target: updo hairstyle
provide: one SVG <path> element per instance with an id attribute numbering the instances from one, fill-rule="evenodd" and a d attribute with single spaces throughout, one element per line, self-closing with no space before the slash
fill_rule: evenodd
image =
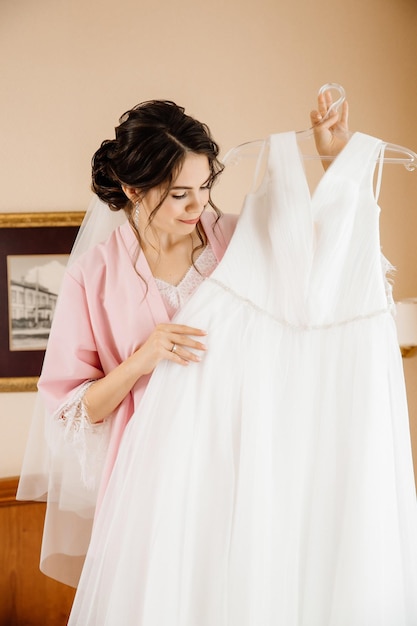
<path id="1" fill-rule="evenodd" d="M 209 187 L 224 168 L 218 158 L 219 148 L 212 138 L 209 128 L 204 124 L 185 114 L 184 109 L 171 101 L 163 100 L 152 100 L 138 104 L 121 117 L 115 131 L 115 140 L 104 140 L 92 159 L 92 188 L 99 198 L 113 210 L 125 210 L 129 216 L 132 212 L 132 204 L 128 199 L 122 189 L 122 184 L 131 187 L 136 188 L 145 193 L 153 188 L 162 186 L 164 192 L 160 203 L 153 213 L 159 208 L 168 193 L 170 185 L 178 174 L 183 164 L 187 153 L 191 152 L 207 156 L 211 173 Z M 209 198 L 209 203 L 219 216 L 220 212 Z"/>

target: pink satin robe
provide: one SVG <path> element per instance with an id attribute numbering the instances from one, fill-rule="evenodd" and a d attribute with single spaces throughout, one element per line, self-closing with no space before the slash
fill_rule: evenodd
<path id="1" fill-rule="evenodd" d="M 130 356 L 149 336 L 157 324 L 170 322 L 167 312 L 144 255 L 141 251 L 134 266 L 138 248 L 136 237 L 128 222 L 115 230 L 108 240 L 89 251 L 67 269 L 61 289 L 38 387 L 46 409 L 44 429 L 49 430 L 48 420 L 64 402 L 71 400 L 85 381 L 101 378 Z M 87 501 L 84 508 L 83 499 L 85 495 L 74 492 L 75 482 L 66 479 L 65 473 L 72 473 L 72 460 L 57 463 L 53 479 L 47 476 L 47 463 L 42 460 L 43 468 L 32 481 L 25 479 L 35 472 L 27 469 L 19 487 L 17 499 L 31 499 L 48 500 L 41 559 L 41 570 L 48 575 L 72 586 L 77 585 L 91 533 L 94 510 Z M 106 422 L 110 423 L 110 438 L 97 500 L 99 502 L 108 482 L 125 427 L 140 402 L 150 377 L 143 376 Z M 215 214 L 208 212 L 202 215 L 202 224 L 217 260 L 221 260 L 233 233 L 237 219 L 237 215 L 223 215 L 215 225 Z M 33 425 L 28 447 L 40 446 L 41 437 Z M 66 503 L 74 501 L 73 511 Z M 33 461 L 26 464 L 31 467 L 35 466 Z"/>

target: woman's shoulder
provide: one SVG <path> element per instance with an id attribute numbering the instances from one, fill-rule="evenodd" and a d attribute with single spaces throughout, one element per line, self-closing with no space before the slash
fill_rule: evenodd
<path id="1" fill-rule="evenodd" d="M 67 271 L 71 276 L 77 280 L 83 280 L 83 277 L 95 275 L 104 272 L 109 264 L 114 265 L 121 256 L 128 254 L 128 249 L 133 247 L 136 241 L 130 225 L 126 222 L 114 230 L 105 241 L 98 243 L 78 257 L 74 262 L 69 265 Z"/>
<path id="2" fill-rule="evenodd" d="M 203 225 L 207 233 L 207 229 L 211 229 L 215 234 L 218 230 L 224 235 L 226 239 L 230 239 L 235 229 L 237 221 L 239 216 L 236 214 L 222 213 L 218 219 L 216 214 L 212 212 L 208 212 L 203 214 L 202 219 Z"/>
<path id="3" fill-rule="evenodd" d="M 202 214 L 202 224 L 208 239 L 210 243 L 216 258 L 220 261 L 234 233 L 238 217 L 236 214 L 222 214 L 218 219 L 216 214 L 210 212 Z"/>
<path id="4" fill-rule="evenodd" d="M 220 220 L 219 220 L 223 227 L 230 228 L 235 228 L 239 216 L 236 214 L 226 213 L 221 216 Z"/>

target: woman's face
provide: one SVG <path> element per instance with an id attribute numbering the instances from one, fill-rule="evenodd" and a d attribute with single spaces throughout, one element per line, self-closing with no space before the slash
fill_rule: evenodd
<path id="1" fill-rule="evenodd" d="M 153 217 L 152 222 L 152 228 L 160 234 L 177 235 L 187 235 L 193 232 L 209 200 L 209 182 L 211 173 L 208 158 L 204 155 L 192 153 L 188 153 L 181 169 L 169 189 L 167 196 Z M 149 190 L 142 200 L 140 210 L 145 213 L 147 219 L 159 203 L 164 192 L 159 188 Z"/>

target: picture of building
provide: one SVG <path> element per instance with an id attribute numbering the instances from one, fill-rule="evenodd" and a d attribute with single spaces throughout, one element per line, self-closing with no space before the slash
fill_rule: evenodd
<path id="1" fill-rule="evenodd" d="M 67 255 L 16 255 L 8 258 L 9 312 L 9 336 L 10 350 L 40 350 L 45 349 L 49 335 L 58 295 L 59 286 L 65 267 Z"/>

